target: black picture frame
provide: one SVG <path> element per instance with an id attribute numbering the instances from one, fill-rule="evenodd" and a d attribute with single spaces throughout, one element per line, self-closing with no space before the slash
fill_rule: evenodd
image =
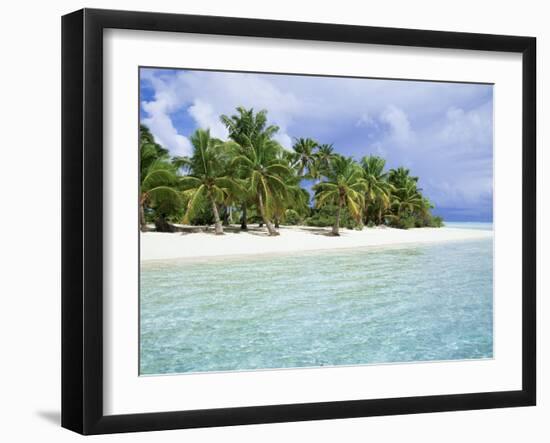
<path id="1" fill-rule="evenodd" d="M 205 16 L 85 9 L 63 16 L 62 21 L 62 426 L 82 434 L 94 434 L 327 419 L 536 405 L 536 38 L 526 37 L 402 29 Z M 509 52 L 522 54 L 523 75 L 522 120 L 522 181 L 523 185 L 522 236 L 522 389 L 515 391 L 466 393 L 462 394 L 262 406 L 121 415 L 103 415 L 103 302 L 102 298 L 103 272 L 102 148 L 103 126 L 103 30 L 108 28 L 307 40 Z"/>

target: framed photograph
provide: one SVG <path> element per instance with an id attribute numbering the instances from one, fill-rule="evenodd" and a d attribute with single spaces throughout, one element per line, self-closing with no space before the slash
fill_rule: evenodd
<path id="1" fill-rule="evenodd" d="M 534 38 L 250 19 L 84 9 L 62 17 L 62 223 L 62 426 L 83 434 L 93 434 L 536 405 L 536 177 L 536 42 Z"/>

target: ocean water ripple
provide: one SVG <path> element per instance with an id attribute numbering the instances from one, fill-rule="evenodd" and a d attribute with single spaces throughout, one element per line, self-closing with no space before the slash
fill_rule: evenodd
<path id="1" fill-rule="evenodd" d="M 232 258 L 193 262 L 168 261 L 142 264 L 140 287 L 140 371 L 142 375 L 194 372 L 244 370 L 488 358 L 493 356 L 493 273 L 492 240 L 479 240 L 390 248 L 329 251 L 281 256 Z"/>

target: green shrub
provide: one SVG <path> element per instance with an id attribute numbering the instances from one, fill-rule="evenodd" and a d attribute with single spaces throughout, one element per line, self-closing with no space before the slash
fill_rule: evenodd
<path id="1" fill-rule="evenodd" d="M 313 209 L 311 216 L 306 218 L 304 222 L 307 226 L 324 227 L 330 227 L 334 225 L 337 210 L 337 206 L 333 205 L 327 205 L 319 209 Z M 347 208 L 342 208 L 340 215 L 340 227 L 351 229 L 362 229 L 363 226 L 362 222 L 357 222 L 351 217 Z"/>
<path id="2" fill-rule="evenodd" d="M 427 226 L 434 227 L 443 227 L 444 225 L 444 223 L 442 217 L 438 216 L 432 216 L 430 222 L 431 223 Z"/>
<path id="3" fill-rule="evenodd" d="M 313 215 L 313 216 L 306 218 L 305 221 L 306 226 L 323 227 L 328 227 L 333 225 L 334 223 L 334 218 L 325 216 Z"/>
<path id="4" fill-rule="evenodd" d="M 190 221 L 192 225 L 210 225 L 214 223 L 214 217 L 210 205 L 207 205 L 196 213 L 196 214 Z"/>
<path id="5" fill-rule="evenodd" d="M 395 218 L 392 222 L 392 226 L 401 229 L 408 229 L 416 227 L 416 221 L 415 217 L 411 215 L 406 215 L 408 216 L 403 216 L 399 218 Z"/>
<path id="6" fill-rule="evenodd" d="M 288 209 L 285 211 L 284 222 L 285 224 L 290 225 L 300 225 L 303 221 L 303 217 L 298 214 L 298 212 L 292 209 Z"/>

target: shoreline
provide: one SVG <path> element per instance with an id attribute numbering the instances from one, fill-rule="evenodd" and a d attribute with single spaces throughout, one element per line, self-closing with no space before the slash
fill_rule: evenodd
<path id="1" fill-rule="evenodd" d="M 366 249 L 378 249 L 386 247 L 483 239 L 493 238 L 493 231 L 485 230 L 441 227 L 442 228 L 417 228 L 406 230 L 384 227 L 365 228 L 361 231 L 342 229 L 340 237 L 329 236 L 330 228 L 321 228 L 301 226 L 282 226 L 279 230 L 281 236 L 269 237 L 264 228 L 250 227 L 248 231 L 241 231 L 234 224 L 224 236 L 215 236 L 212 229 L 204 233 L 200 227 L 183 227 L 184 232 L 166 233 L 152 232 L 140 233 L 140 262 L 157 262 L 178 259 L 187 261 L 214 258 L 237 258 L 241 256 L 262 256 L 333 250 Z"/>

